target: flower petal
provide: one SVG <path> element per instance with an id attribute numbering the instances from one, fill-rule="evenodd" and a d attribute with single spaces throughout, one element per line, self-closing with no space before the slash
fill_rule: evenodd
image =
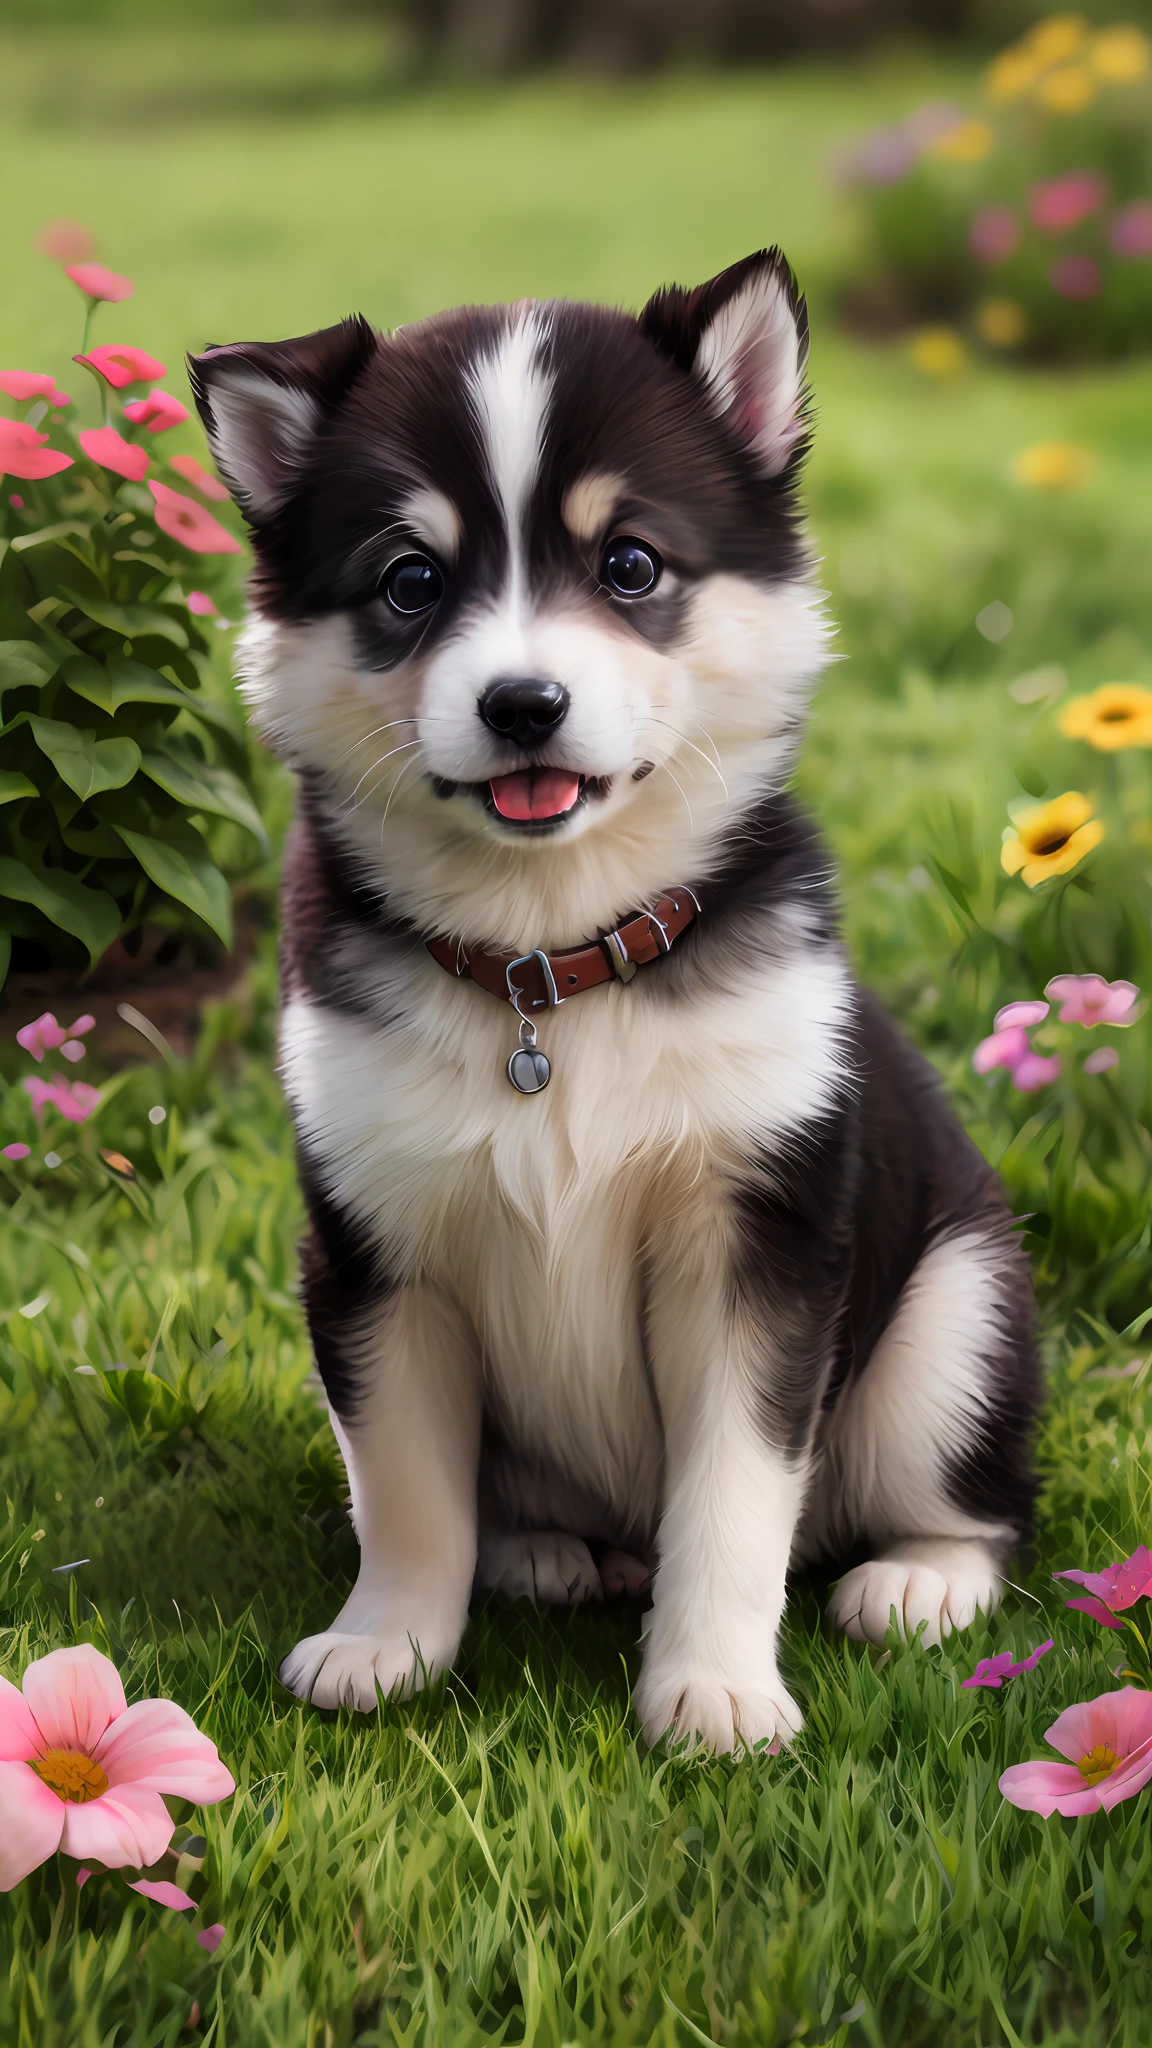
<path id="1" fill-rule="evenodd" d="M 226 1929 L 223 1923 L 215 1923 L 198 1931 L 196 1938 L 199 1945 L 209 1954 L 214 1953 L 225 1936 Z"/>
<path id="2" fill-rule="evenodd" d="M 60 1844 L 66 1809 L 64 1803 L 26 1763 L 3 1761 L 0 1765 L 0 1811 L 3 1815 L 3 1827 L 0 1831 L 0 1892 L 9 1891 L 57 1850 Z"/>
<path id="3" fill-rule="evenodd" d="M 1107 1810 L 1124 1799 L 1132 1796 L 1152 1779 L 1152 1739 L 1126 1758 L 1107 1780 L 1100 1781 L 1101 1805 Z"/>
<path id="4" fill-rule="evenodd" d="M 198 1730 L 187 1712 L 171 1700 L 155 1699 L 135 1703 L 119 1717 L 96 1748 L 94 1758 L 107 1773 L 111 1787 L 134 1785 L 185 1798 L 199 1804 L 215 1803 L 235 1792 L 235 1781 L 220 1760 L 215 1744 Z"/>
<path id="5" fill-rule="evenodd" d="M 40 1733 L 31 1711 L 20 1690 L 6 1679 L 0 1678 L 0 1761 L 26 1761 L 40 1752 L 43 1745 Z"/>
<path id="6" fill-rule="evenodd" d="M 1127 1686 L 1098 1696 L 1095 1700 L 1069 1706 L 1046 1731 L 1046 1740 L 1064 1756 L 1076 1761 L 1097 1746 L 1106 1745 L 1124 1762 L 1136 1749 L 1152 1739 L 1152 1693 L 1142 1688 Z"/>
<path id="7" fill-rule="evenodd" d="M 23 1676 L 23 1694 L 46 1746 L 78 1750 L 90 1755 L 112 1721 L 125 1712 L 126 1702 L 122 1684 L 114 1665 L 91 1645 L 84 1644 L 58 1649 L 28 1665 Z"/>
<path id="8" fill-rule="evenodd" d="M 176 1911 L 184 1911 L 194 1906 L 195 1902 L 191 1896 L 170 1882 L 142 1879 L 135 1882 L 129 1881 L 129 1888 L 161 1905 Z"/>
<path id="9" fill-rule="evenodd" d="M 1124 1626 L 1102 1602 L 1094 1596 L 1086 1596 L 1066 1601 L 1066 1607 L 1085 1613 L 1101 1625 L 1113 1630 L 1123 1630 Z"/>
<path id="10" fill-rule="evenodd" d="M 157 1791 L 134 1785 L 120 1785 L 87 1803 L 66 1803 L 62 1847 L 66 1853 L 80 1859 L 97 1861 L 109 1868 L 148 1867 L 157 1861 L 168 1847 L 176 1826 Z"/>
<path id="11" fill-rule="evenodd" d="M 1017 1807 L 1047 1816 L 1058 1809 L 1062 1814 L 1091 1811 L 1100 1805 L 1099 1787 L 1087 1787 L 1076 1764 L 1059 1764 L 1044 1760 L 1033 1760 L 1008 1767 L 1000 1777 L 999 1788 L 1004 1798 Z M 1086 1803 L 1075 1805 L 1069 1803 L 1079 1799 Z"/>

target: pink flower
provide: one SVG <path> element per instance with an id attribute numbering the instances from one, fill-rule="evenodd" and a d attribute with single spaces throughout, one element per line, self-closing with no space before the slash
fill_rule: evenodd
<path id="1" fill-rule="evenodd" d="M 48 223 L 37 238 L 37 246 L 41 252 L 62 264 L 78 262 L 92 255 L 95 245 L 91 234 L 79 223 L 69 219 L 58 219 Z"/>
<path id="2" fill-rule="evenodd" d="M 61 1046 L 69 1036 L 68 1032 L 60 1026 L 52 1013 L 45 1012 L 34 1022 L 16 1031 L 16 1043 L 39 1062 L 43 1059 L 45 1052 L 54 1050 Z"/>
<path id="3" fill-rule="evenodd" d="M 878 186 L 887 186 L 900 181 L 915 164 L 917 152 L 915 143 L 903 128 L 896 126 L 879 130 L 865 140 L 856 154 L 852 167 L 861 179 Z"/>
<path id="4" fill-rule="evenodd" d="M 47 1011 L 31 1024 L 23 1027 L 16 1034 L 16 1042 L 37 1061 L 42 1061 L 45 1052 L 61 1048 L 65 1056 L 74 1061 L 84 1055 L 83 1045 L 72 1051 L 68 1051 L 68 1042 L 77 1040 L 95 1027 L 95 1018 L 87 1013 L 77 1019 L 70 1031 L 59 1025 L 53 1014 Z"/>
<path id="5" fill-rule="evenodd" d="M 71 403 L 67 395 L 57 390 L 54 377 L 49 374 L 14 370 L 0 372 L 0 390 L 21 403 L 36 397 L 47 397 L 50 407 L 57 408 Z"/>
<path id="6" fill-rule="evenodd" d="M 158 1903 L 176 1911 L 183 1911 L 193 1907 L 195 1903 L 190 1895 L 169 1882 L 143 1879 L 134 1882 L 126 1880 L 129 1888 Z M 82 1889 L 95 1873 L 86 1866 L 80 1866 L 75 1873 L 76 1890 Z"/>
<path id="7" fill-rule="evenodd" d="M 149 488 L 156 502 L 156 522 L 161 530 L 193 551 L 203 554 L 241 554 L 241 544 L 201 505 L 164 485 L 150 480 Z"/>
<path id="8" fill-rule="evenodd" d="M 78 1123 L 85 1121 L 95 1110 L 101 1100 L 100 1091 L 84 1082 L 69 1082 L 64 1076 L 54 1076 L 47 1080 L 35 1075 L 24 1078 L 24 1088 L 31 1098 L 37 1118 L 41 1118 L 46 1107 L 51 1106 L 68 1121 Z"/>
<path id="9" fill-rule="evenodd" d="M 184 1911 L 193 1907 L 195 1902 L 191 1896 L 170 1882 L 142 1879 L 128 1884 L 129 1888 L 157 1903 L 176 1911 Z"/>
<path id="10" fill-rule="evenodd" d="M 994 1031 L 999 1032 L 1017 1027 L 1030 1028 L 1043 1022 L 1049 1011 L 1049 1002 L 1037 999 L 1029 1001 L 1017 1001 L 1002 1007 L 994 1016 Z"/>
<path id="11" fill-rule="evenodd" d="M 225 1936 L 226 1929 L 223 1923 L 215 1923 L 197 1932 L 196 1941 L 209 1954 L 214 1953 Z"/>
<path id="12" fill-rule="evenodd" d="M 217 616 L 217 608 L 211 598 L 205 593 L 198 591 L 193 591 L 188 593 L 186 601 L 188 610 L 197 616 Z"/>
<path id="13" fill-rule="evenodd" d="M 1042 1658 L 1054 1645 L 1054 1639 L 1048 1639 L 1020 1662 L 1014 1662 L 1010 1651 L 979 1661 L 972 1676 L 962 1682 L 961 1689 L 973 1689 L 983 1687 L 1000 1690 L 1004 1681 L 1034 1669 Z"/>
<path id="14" fill-rule="evenodd" d="M 1062 1063 L 1058 1055 L 1043 1056 L 1031 1052 L 1028 1057 L 1017 1064 L 1012 1075 L 1013 1083 L 1017 1090 L 1024 1093 L 1037 1092 L 1057 1079 L 1061 1071 Z"/>
<path id="15" fill-rule="evenodd" d="M 0 419 L 0 473 L 24 479 L 37 480 L 56 474 L 73 465 L 72 457 L 47 448 L 47 436 L 26 423 Z"/>
<path id="16" fill-rule="evenodd" d="M 127 300 L 135 293 L 132 281 L 97 263 L 82 262 L 65 266 L 65 273 L 90 300 L 114 303 Z"/>
<path id="17" fill-rule="evenodd" d="M 128 1706 L 116 1667 L 88 1644 L 54 1651 L 26 1667 L 22 1690 L 0 1679 L 0 1808 L 5 1818 L 0 1837 L 0 1890 L 7 1891 L 58 1850 L 114 1868 L 152 1865 L 167 1849 L 175 1829 L 162 1794 L 209 1805 L 228 1796 L 236 1789 L 213 1744 L 175 1702 L 154 1698 Z"/>
<path id="18" fill-rule="evenodd" d="M 1097 296 L 1102 282 L 1099 267 L 1091 256 L 1070 253 L 1050 265 L 1049 280 L 1059 295 L 1070 300 L 1085 300 Z"/>
<path id="19" fill-rule="evenodd" d="M 186 421 L 190 416 L 187 408 L 173 396 L 163 391 L 155 390 L 146 397 L 127 403 L 124 407 L 124 414 L 133 424 L 146 426 L 148 431 L 153 434 L 165 431 Z"/>
<path id="20" fill-rule="evenodd" d="M 73 360 L 93 370 L 114 388 L 121 389 L 137 382 L 151 381 L 166 374 L 164 365 L 141 349 L 130 345 L 102 345 L 85 354 L 77 355 Z"/>
<path id="21" fill-rule="evenodd" d="M 1114 1046 L 1103 1046 L 1090 1053 L 1083 1063 L 1083 1071 L 1094 1075 L 1114 1069 L 1119 1066 L 1119 1053 Z"/>
<path id="22" fill-rule="evenodd" d="M 207 472 L 192 455 L 177 455 L 169 458 L 170 466 L 175 472 L 205 496 L 215 500 L 225 500 L 229 495 L 228 490 L 219 479 Z"/>
<path id="23" fill-rule="evenodd" d="M 1097 173 L 1075 169 L 1055 179 L 1034 185 L 1029 196 L 1029 210 L 1034 226 L 1046 232 L 1062 232 L 1075 226 L 1100 207 L 1107 195 L 1106 183 Z"/>
<path id="24" fill-rule="evenodd" d="M 998 1028 L 975 1048 L 972 1061 L 974 1070 L 983 1076 L 997 1067 L 1004 1067 L 1014 1074 L 1018 1066 L 1032 1054 L 1025 1030 L 1017 1025 L 1004 1029 Z"/>
<path id="25" fill-rule="evenodd" d="M 26 1144 L 19 1142 L 14 1142 L 0 1149 L 0 1156 L 11 1161 L 20 1161 L 30 1156 L 30 1147 Z"/>
<path id="26" fill-rule="evenodd" d="M 135 482 L 142 480 L 151 464 L 146 450 L 127 441 L 112 427 L 85 430 L 79 433 L 78 440 L 86 455 L 101 466 Z"/>
<path id="27" fill-rule="evenodd" d="M 1125 980 L 1109 982 L 1099 975 L 1069 975 L 1054 977 L 1047 985 L 1045 993 L 1061 1004 L 1059 1022 L 1093 1028 L 1100 1024 L 1120 1025 L 1133 1021 L 1130 1015 L 1139 995 L 1139 987 Z"/>
<path id="28" fill-rule="evenodd" d="M 9 503 L 15 509 L 20 510 L 24 509 L 25 501 L 19 494 L 13 493 L 9 497 Z"/>
<path id="29" fill-rule="evenodd" d="M 1069 1600 L 1065 1605 L 1083 1612 L 1107 1627 L 1120 1630 L 1124 1625 L 1115 1619 L 1116 1613 L 1134 1605 L 1137 1600 L 1152 1594 L 1152 1552 L 1145 1546 L 1139 1546 L 1130 1557 L 1097 1573 L 1069 1570 L 1054 1574 L 1054 1578 L 1070 1580 L 1083 1586 L 1087 1596 Z"/>
<path id="30" fill-rule="evenodd" d="M 1046 1732 L 1046 1740 L 1070 1762 L 1060 1765 L 1044 1759 L 1011 1766 L 1000 1776 L 1000 1790 L 1010 1804 L 1048 1816 L 1054 1811 L 1069 1817 L 1109 1808 L 1140 1790 L 1152 1776 L 1152 1693 L 1129 1686 L 1066 1709 Z"/>
<path id="31" fill-rule="evenodd" d="M 1021 232 L 1015 216 L 1007 206 L 991 205 L 982 208 L 974 215 L 969 225 L 968 244 L 970 251 L 982 262 L 991 265 L 1004 261 L 1016 250 L 1021 238 Z"/>
<path id="32" fill-rule="evenodd" d="M 1119 209 L 1112 220 L 1109 237 L 1113 251 L 1122 258 L 1131 259 L 1152 257 L 1152 200 L 1143 199 L 1133 201 Z"/>

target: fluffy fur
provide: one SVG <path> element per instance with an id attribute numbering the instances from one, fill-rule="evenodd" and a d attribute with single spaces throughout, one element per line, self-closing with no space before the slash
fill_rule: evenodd
<path id="1" fill-rule="evenodd" d="M 349 1477 L 362 1561 L 356 1588 L 330 1630 L 297 1646 L 282 1667 L 287 1685 L 321 1705 L 369 1707 L 452 1663 L 474 1585 L 563 1601 L 651 1590 L 637 1706 L 649 1740 L 671 1729 L 721 1749 L 792 1736 L 801 1718 L 776 1664 L 789 1561 L 865 1554 L 837 1587 L 830 1612 L 851 1633 L 881 1641 L 891 1616 L 932 1643 L 996 1602 L 999 1566 L 1030 1521 L 1029 1433 L 1038 1393 L 1028 1272 L 994 1178 L 961 1132 L 925 1065 L 853 981 L 838 937 L 828 858 L 785 786 L 830 632 L 795 498 L 807 438 L 806 311 L 777 251 L 751 257 L 695 291 L 663 290 L 638 317 L 565 303 L 461 310 L 383 337 L 358 319 L 295 342 L 211 349 L 192 366 L 215 456 L 252 525 L 257 564 L 243 678 L 257 724 L 299 777 L 299 812 L 285 866 L 282 1057 L 311 1219 L 302 1270 L 311 1331 Z M 432 935 L 511 952 L 585 944 L 677 884 L 696 892 L 701 914 L 668 957 L 547 1013 L 538 1026 L 554 1077 L 542 1095 L 518 1097 L 505 1074 L 516 1026 L 511 1009 L 441 969 L 424 946 Z M 485 718 L 485 691 L 511 681 L 568 693 L 553 729 L 513 740 Z M 497 795 L 547 767 L 579 798 L 526 829 L 499 814 Z M 397 566 L 417 559 L 434 601 L 397 607 Z M 650 589 L 621 588 L 615 566 L 630 546 L 656 567 Z"/>

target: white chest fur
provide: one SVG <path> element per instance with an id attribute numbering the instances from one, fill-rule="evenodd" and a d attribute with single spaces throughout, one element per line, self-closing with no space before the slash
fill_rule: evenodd
<path id="1" fill-rule="evenodd" d="M 420 957 L 371 990 L 381 1023 L 298 1000 L 287 1006 L 282 1023 L 283 1077 L 297 1121 L 327 1192 L 370 1230 L 397 1279 L 425 1279 L 446 1292 L 470 1320 L 503 1422 L 524 1449 L 546 1451 L 604 1499 L 645 1500 L 659 1483 L 660 1432 L 645 1368 L 643 1329 L 645 1249 L 662 1232 L 698 1217 L 700 1229 L 717 1231 L 722 1181 L 755 1146 L 768 1151 L 826 1107 L 843 1082 L 841 1034 L 851 994 L 838 952 L 797 941 L 785 957 L 678 1001 L 639 985 L 603 987 L 550 1012 L 540 1023 L 540 1041 L 552 1063 L 552 1085 L 534 1098 L 516 1095 L 505 1070 L 517 1033 L 511 1008 Z"/>

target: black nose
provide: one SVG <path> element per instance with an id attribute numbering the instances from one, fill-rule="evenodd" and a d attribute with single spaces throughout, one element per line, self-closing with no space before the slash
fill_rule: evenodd
<path id="1" fill-rule="evenodd" d="M 569 690 L 558 683 L 534 678 L 502 678 L 486 687 L 478 702 L 480 716 L 493 733 L 512 744 L 525 748 L 539 745 L 557 730 L 566 716 L 570 701 Z"/>

